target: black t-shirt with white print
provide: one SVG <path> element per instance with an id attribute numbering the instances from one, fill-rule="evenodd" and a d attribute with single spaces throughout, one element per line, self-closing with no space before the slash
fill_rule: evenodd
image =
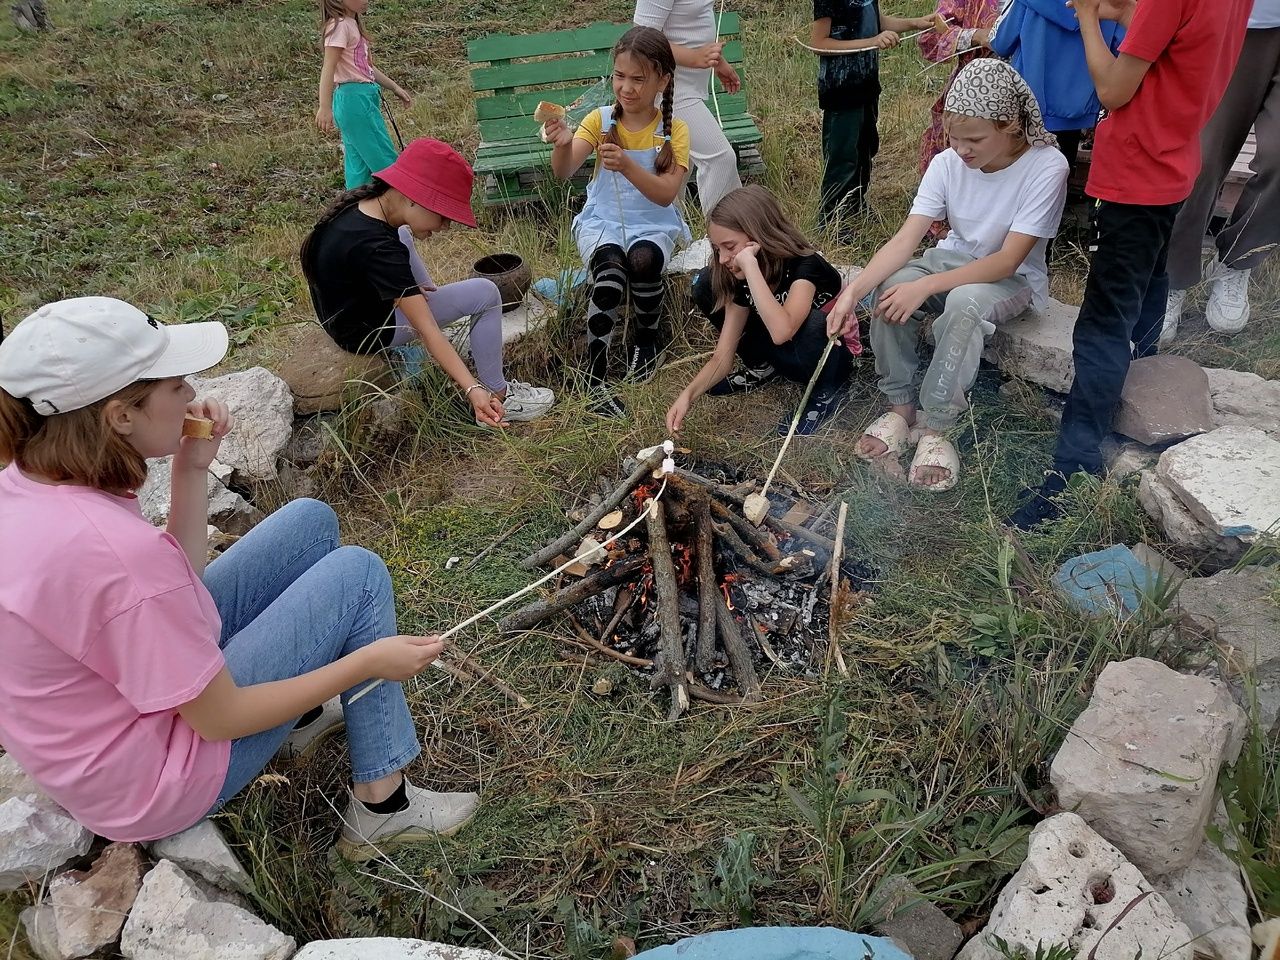
<path id="1" fill-rule="evenodd" d="M 312 280 L 309 284 L 311 299 L 318 319 L 326 331 L 342 349 L 355 353 L 373 353 L 390 345 L 396 328 L 395 301 L 419 290 L 411 268 L 409 254 L 394 228 L 383 221 L 368 216 L 353 205 L 319 228 L 311 242 Z"/>
<path id="2" fill-rule="evenodd" d="M 779 304 L 785 303 L 793 284 L 798 280 L 807 280 L 815 286 L 813 306 L 820 309 L 839 295 L 842 285 L 841 277 L 838 271 L 819 254 L 813 253 L 783 261 L 774 295 Z M 747 283 L 741 280 L 736 287 L 733 302 L 754 311 L 755 305 Z"/>

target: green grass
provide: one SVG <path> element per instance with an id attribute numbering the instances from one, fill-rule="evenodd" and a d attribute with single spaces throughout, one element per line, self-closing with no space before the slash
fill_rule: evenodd
<path id="1" fill-rule="evenodd" d="M 848 551 L 878 569 L 880 583 L 848 611 L 841 637 L 851 676 L 765 674 L 766 704 L 752 713 L 696 706 L 675 725 L 642 678 L 563 644 L 558 627 L 509 638 L 484 621 L 454 641 L 532 702 L 524 711 L 493 689 L 430 671 L 409 689 L 427 749 L 412 775 L 438 789 L 480 789 L 486 801 L 475 824 L 457 837 L 356 870 L 329 857 L 336 807 L 345 802 L 341 741 L 308 762 L 277 766 L 218 818 L 256 877 L 260 912 L 300 939 L 377 934 L 432 937 L 535 957 L 603 957 L 618 934 L 648 945 L 741 922 L 866 924 L 873 888 L 889 872 L 907 872 L 956 919 L 980 918 L 1019 859 L 1030 825 L 1053 808 L 1046 767 L 1106 661 L 1138 652 L 1176 661 L 1183 652 L 1161 648 L 1159 604 L 1126 625 L 1075 614 L 1045 584 L 1058 563 L 1082 550 L 1156 536 L 1127 483 L 1086 484 L 1073 491 L 1069 518 L 1011 550 L 994 525 L 1047 460 L 1056 430 L 1031 389 L 1005 399 L 984 373 L 960 439 L 962 483 L 942 497 L 913 492 L 869 473 L 852 455 L 852 440 L 880 408 L 870 361 L 863 360 L 838 425 L 791 448 L 782 478 L 820 500 L 849 502 Z M 301 0 L 97 0 L 92 4 L 53 3 L 54 33 L 32 38 L 0 25 L 0 312 L 9 324 L 45 300 L 90 292 L 127 297 L 168 320 L 223 319 L 234 333 L 229 369 L 275 359 L 284 327 L 309 318 L 309 302 L 296 266 L 296 245 L 341 181 L 336 142 L 315 132 L 316 12 Z M 437 371 L 424 375 L 409 434 L 390 445 L 370 437 L 357 403 L 338 422 L 318 475 L 351 540 L 379 550 L 396 578 L 402 630 L 442 629 L 528 582 L 517 560 L 564 528 L 564 513 L 618 471 L 621 456 L 662 438 L 665 408 L 711 344 L 709 329 L 691 319 L 684 290 L 672 289 L 673 361 L 652 386 L 623 388 L 634 419 L 621 425 L 586 417 L 576 374 L 581 311 L 565 311 L 511 352 L 517 376 L 556 387 L 562 400 L 548 418 L 498 435 L 471 428 Z M 628 16 L 625 0 L 585 8 L 560 0 L 384 0 L 369 15 L 377 62 L 418 97 L 398 118 L 406 136 L 429 134 L 475 149 L 463 42 L 473 35 Z M 790 39 L 808 32 L 804 7 L 743 0 L 747 64 L 771 187 L 805 230 L 811 228 L 821 161 L 812 58 Z M 814 237 L 836 263 L 862 262 L 897 228 L 914 192 L 918 135 L 945 76 L 904 48 L 883 57 L 882 142 L 868 216 L 849 247 Z M 443 233 L 424 252 L 439 281 L 460 279 L 484 252 L 518 250 L 541 276 L 575 264 L 565 208 L 485 211 L 479 231 Z M 703 457 L 762 472 L 779 448 L 772 428 L 797 400 L 799 388 L 770 388 L 746 400 L 702 400 L 680 441 Z M 1275 267 L 1255 285 L 1257 321 L 1231 341 L 1201 333 L 1193 314 L 1182 349 L 1201 361 L 1280 374 Z M 1053 284 L 1059 298 L 1079 300 L 1084 257 L 1062 242 Z M 24 957 L 15 917 L 29 892 L 0 897 L 0 953 Z M 521 520 L 527 523 L 479 566 L 445 571 L 449 558 L 474 555 Z M 609 697 L 591 692 L 600 676 L 614 681 Z"/>

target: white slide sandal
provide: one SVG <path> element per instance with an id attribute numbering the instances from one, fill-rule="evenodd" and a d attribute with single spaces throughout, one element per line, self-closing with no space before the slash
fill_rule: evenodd
<path id="1" fill-rule="evenodd" d="M 877 418 L 863 430 L 861 436 L 877 439 L 886 445 L 887 451 L 878 455 L 869 455 L 855 449 L 856 456 L 868 462 L 885 457 L 895 457 L 906 449 L 909 431 L 909 426 L 904 418 L 899 414 L 889 411 Z"/>
<path id="2" fill-rule="evenodd" d="M 921 490 L 940 493 L 952 489 L 958 481 L 959 469 L 959 456 L 952 443 L 943 437 L 935 435 L 926 435 L 921 437 L 908 475 L 909 484 Z M 935 467 L 950 471 L 947 478 L 935 484 L 924 484 L 917 481 L 917 471 L 926 467 Z"/>

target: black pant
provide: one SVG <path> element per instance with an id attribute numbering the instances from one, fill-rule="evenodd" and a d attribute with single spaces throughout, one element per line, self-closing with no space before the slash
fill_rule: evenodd
<path id="1" fill-rule="evenodd" d="M 770 365 L 783 377 L 794 382 L 807 384 L 827 346 L 826 315 L 814 307 L 790 341 L 776 345 L 756 310 L 750 310 L 743 333 L 736 347 L 737 354 L 748 367 L 757 368 Z M 841 388 L 852 371 L 852 356 L 842 344 L 837 344 L 829 356 L 815 387 L 815 395 Z M 698 273 L 693 281 L 692 297 L 696 307 L 719 332 L 723 328 L 725 317 L 723 308 L 716 309 L 709 268 Z"/>
<path id="2" fill-rule="evenodd" d="M 1102 201 L 1098 211 L 1098 248 L 1091 262 L 1083 303 L 1074 329 L 1073 342 L 1074 382 L 1068 397 L 1054 459 L 1054 469 L 1068 475 L 1079 470 L 1098 474 L 1102 466 L 1100 443 L 1110 433 L 1112 421 L 1132 358 L 1155 355 L 1169 288 L 1166 262 L 1171 233 L 1180 203 L 1163 206 L 1139 206 Z"/>
<path id="3" fill-rule="evenodd" d="M 862 107 L 844 110 L 824 110 L 822 140 L 824 159 L 824 171 L 820 196 L 819 225 L 825 227 L 834 224 L 840 216 L 847 217 L 859 214 L 864 208 L 871 178 L 872 162 L 879 148 L 877 124 L 878 102 L 873 100 Z"/>

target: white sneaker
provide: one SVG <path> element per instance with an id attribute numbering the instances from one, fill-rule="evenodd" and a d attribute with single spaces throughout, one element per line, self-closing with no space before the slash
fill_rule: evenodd
<path id="1" fill-rule="evenodd" d="M 529 421 L 537 418 L 548 412 L 555 402 L 555 395 L 551 389 L 533 386 L 517 380 L 508 380 L 507 385 L 507 394 L 502 402 L 508 421 Z"/>
<path id="2" fill-rule="evenodd" d="M 1188 293 L 1188 289 L 1170 289 L 1168 294 L 1166 308 L 1161 331 L 1158 340 L 1158 347 L 1165 348 L 1172 344 L 1176 337 L 1180 320 Z"/>
<path id="3" fill-rule="evenodd" d="M 471 820 L 479 806 L 479 795 L 475 793 L 439 793 L 419 788 L 406 781 L 407 808 L 394 814 L 375 814 L 353 797 L 343 815 L 343 829 L 336 846 L 339 854 L 349 861 L 363 862 L 407 845 L 426 842 L 455 833 Z"/>
<path id="4" fill-rule="evenodd" d="M 276 756 L 282 758 L 293 758 L 309 756 L 325 738 L 345 728 L 345 720 L 340 698 L 335 697 L 321 705 L 321 715 L 315 720 L 303 727 L 296 727 L 290 732 L 277 751 Z"/>
<path id="5" fill-rule="evenodd" d="M 1206 310 L 1206 319 L 1210 327 L 1217 332 L 1233 334 L 1241 331 L 1249 321 L 1250 311 L 1248 296 L 1250 269 L 1239 270 L 1223 267 L 1218 277 L 1214 282 Z"/>

